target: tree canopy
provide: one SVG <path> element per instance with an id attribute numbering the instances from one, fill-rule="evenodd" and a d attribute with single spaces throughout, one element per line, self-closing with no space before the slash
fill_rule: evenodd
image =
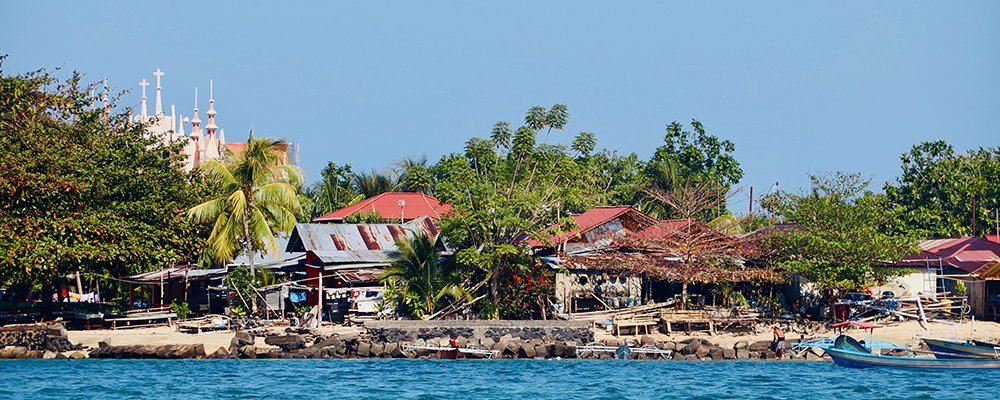
<path id="1" fill-rule="evenodd" d="M 953 146 L 943 141 L 922 142 L 900 156 L 902 173 L 895 182 L 886 183 L 885 190 L 889 200 L 893 205 L 902 209 L 900 228 L 912 230 L 917 234 L 927 237 L 952 237 L 972 234 L 973 197 L 975 197 L 977 227 L 980 233 L 992 231 L 996 209 L 1000 209 L 1000 147 L 973 149 L 964 154 L 956 152 Z"/>
<path id="2" fill-rule="evenodd" d="M 197 223 L 209 223 L 212 227 L 209 239 L 211 256 L 214 262 L 223 264 L 231 260 L 242 250 L 250 255 L 250 276 L 255 275 L 253 254 L 258 251 L 273 253 L 278 251 L 275 242 L 275 235 L 279 232 L 290 232 L 296 223 L 296 216 L 301 213 L 298 194 L 302 176 L 298 168 L 282 162 L 280 152 L 285 146 L 284 140 L 268 138 L 253 138 L 252 132 L 246 146 L 239 154 L 227 150 L 224 161 L 208 160 L 199 168 L 219 189 L 210 199 L 188 210 L 188 218 Z"/>
<path id="3" fill-rule="evenodd" d="M 880 282 L 900 272 L 899 268 L 878 268 L 880 264 L 897 260 L 916 251 L 916 238 L 910 235 L 894 232 L 890 228 L 898 216 L 898 211 L 892 208 L 884 194 L 865 191 L 870 182 L 860 175 L 839 172 L 831 175 L 809 177 L 813 187 L 807 192 L 798 194 L 781 191 L 762 198 L 762 206 L 776 217 L 779 222 L 793 225 L 784 229 L 776 229 L 764 239 L 767 261 L 789 273 L 799 274 L 824 287 L 858 289 L 866 285 Z"/>
<path id="4" fill-rule="evenodd" d="M 129 124 L 127 113 L 114 112 L 114 104 L 103 105 L 93 93 L 98 85 L 84 85 L 82 76 L 76 73 L 64 81 L 43 70 L 19 75 L 7 75 L 0 69 L 0 148 L 5 149 L 0 161 L 0 285 L 27 287 L 50 283 L 53 279 L 77 272 L 116 276 L 169 266 L 184 260 L 195 261 L 201 252 L 206 233 L 186 221 L 183 214 L 186 208 L 203 198 L 208 189 L 197 174 L 186 175 L 180 167 L 179 143 L 164 144 L 144 133 L 144 126 Z"/>

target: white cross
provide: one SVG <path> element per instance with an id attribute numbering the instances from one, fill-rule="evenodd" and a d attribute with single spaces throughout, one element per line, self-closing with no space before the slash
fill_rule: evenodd
<path id="1" fill-rule="evenodd" d="M 156 86 L 157 88 L 161 88 L 160 82 L 160 78 L 164 75 L 165 75 L 158 67 L 154 73 L 154 76 L 155 74 L 157 80 L 157 84 Z"/>
<path id="2" fill-rule="evenodd" d="M 143 79 L 139 84 L 142 88 L 143 97 L 146 97 L 145 90 L 146 92 L 146 88 L 149 84 L 144 78 Z"/>

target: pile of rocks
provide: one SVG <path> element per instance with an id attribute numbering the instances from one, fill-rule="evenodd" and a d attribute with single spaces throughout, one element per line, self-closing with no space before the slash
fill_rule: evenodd
<path id="1" fill-rule="evenodd" d="M 9 358 L 54 358 L 67 357 L 62 352 L 78 350 L 82 347 L 73 344 L 68 340 L 66 330 L 62 323 L 51 323 L 12 325 L 0 327 L 0 359 Z"/>

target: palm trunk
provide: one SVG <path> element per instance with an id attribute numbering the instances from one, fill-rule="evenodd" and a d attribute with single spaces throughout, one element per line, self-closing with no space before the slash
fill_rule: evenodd
<path id="1" fill-rule="evenodd" d="M 250 280 L 250 289 L 255 291 L 253 284 L 253 282 L 256 276 L 255 272 L 253 244 L 250 238 L 248 222 L 248 218 L 246 216 L 243 218 L 244 232 L 247 248 L 249 262 Z M 251 305 L 251 312 L 256 315 L 257 309 L 256 297 L 251 296 L 252 300 Z"/>

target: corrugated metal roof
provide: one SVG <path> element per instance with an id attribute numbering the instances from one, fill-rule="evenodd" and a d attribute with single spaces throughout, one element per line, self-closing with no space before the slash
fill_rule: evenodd
<path id="1" fill-rule="evenodd" d="M 926 264 L 928 260 L 935 262 L 939 259 L 942 264 L 954 267 L 969 273 L 973 273 L 987 265 L 1000 259 L 1000 244 L 978 237 L 963 237 L 959 238 L 931 239 L 917 243 L 922 252 L 902 259 L 896 265 L 909 266 L 914 265 L 918 266 Z"/>
<path id="2" fill-rule="evenodd" d="M 278 252 L 267 254 L 260 252 L 254 252 L 254 259 L 255 267 L 264 268 L 278 268 L 297 264 L 300 259 L 304 258 L 306 252 L 290 252 L 286 251 L 288 245 L 289 239 L 284 237 L 276 237 L 275 240 Z M 249 265 L 249 260 L 248 255 L 244 253 L 231 261 L 228 265 L 230 266 Z"/>
<path id="3" fill-rule="evenodd" d="M 569 241 L 574 238 L 579 237 L 615 219 L 630 213 L 637 219 L 641 221 L 642 228 L 654 225 L 657 221 L 651 217 L 630 206 L 599 206 L 591 209 L 581 214 L 572 216 L 576 224 L 575 228 L 549 238 L 548 243 L 535 239 L 528 239 L 523 242 L 532 247 L 555 246 Z M 561 225 L 557 223 L 546 228 L 542 232 L 558 229 Z"/>
<path id="4" fill-rule="evenodd" d="M 432 240 L 436 239 L 439 231 L 430 218 L 423 217 L 403 224 L 297 224 L 290 237 L 286 252 L 311 252 L 325 263 L 347 263 L 368 262 L 380 263 L 389 261 L 387 253 L 396 249 L 396 241 L 407 237 L 411 238 L 419 234 L 423 234 Z"/>

